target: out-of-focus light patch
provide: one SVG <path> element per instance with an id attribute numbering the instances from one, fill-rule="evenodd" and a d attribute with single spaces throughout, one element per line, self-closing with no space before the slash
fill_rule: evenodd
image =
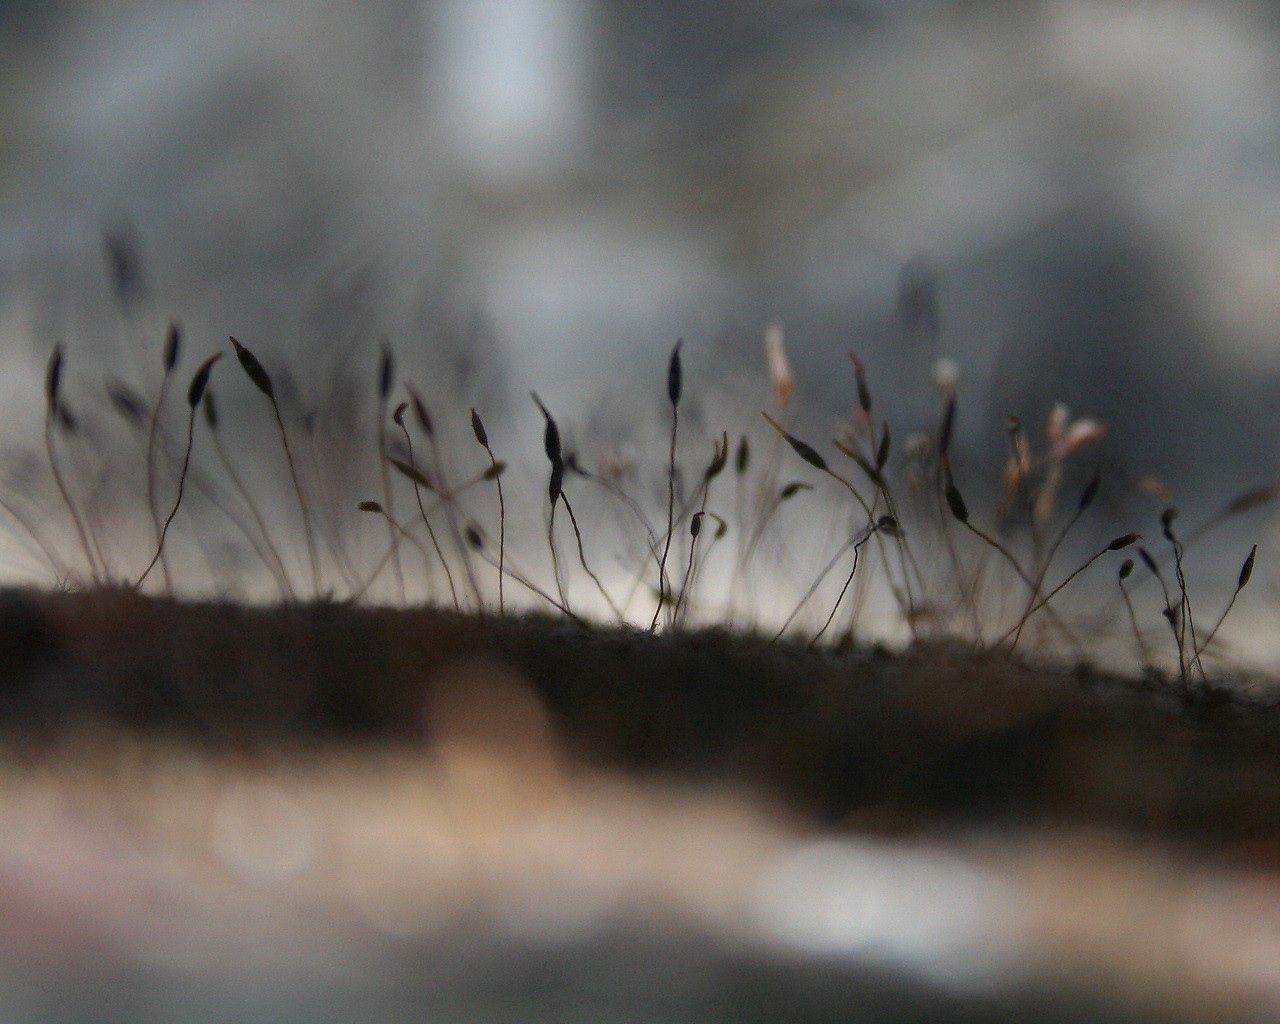
<path id="1" fill-rule="evenodd" d="M 1276 665 L 1280 663 L 1280 631 L 1275 630 L 1275 613 L 1272 594 L 1246 601 L 1246 590 L 1214 641 L 1215 653 L 1223 658 L 1223 664 L 1231 668 L 1264 673 L 1266 678 L 1251 681 L 1256 685 L 1263 686 L 1268 693 L 1275 693 L 1280 687 L 1273 679 Z M 1224 602 L 1229 595 L 1218 594 L 1218 602 Z M 1256 579 L 1250 589 L 1258 585 Z"/>
<path id="2" fill-rule="evenodd" d="M 539 220 L 508 228 L 486 248 L 489 288 L 484 300 L 501 332 L 522 342 L 510 355 L 512 379 L 550 381 L 549 367 L 572 365 L 583 358 L 582 338 L 593 338 L 589 366 L 593 374 L 609 374 L 637 339 L 666 351 L 673 332 L 688 334 L 700 328 L 695 310 L 713 308 L 727 296 L 728 280 L 686 226 L 650 218 L 642 225 L 603 209 L 586 209 L 553 221 Z M 555 399 L 555 392 L 540 384 L 544 398 Z"/>
<path id="3" fill-rule="evenodd" d="M 784 340 L 784 331 L 781 323 L 774 321 L 767 325 L 765 333 L 765 348 L 769 379 L 775 407 L 781 409 L 786 408 L 794 388 L 794 377 L 786 351 Z"/>
<path id="4" fill-rule="evenodd" d="M 791 838 L 784 828 L 761 820 L 759 807 L 729 792 L 691 794 L 685 789 L 637 789 L 614 778 L 578 779 L 571 798 L 534 816 L 524 825 L 503 834 L 497 856 L 487 862 L 504 881 L 501 901 L 494 906 L 494 923 L 507 934 L 543 941 L 581 939 L 619 919 L 644 924 L 691 918 L 736 931 L 748 910 L 761 870 Z"/>
<path id="5" fill-rule="evenodd" d="M 563 787 L 563 755 L 548 710 L 527 679 L 495 659 L 467 659 L 445 665 L 432 680 L 423 716 L 432 754 L 442 770 L 444 779 L 460 792 L 468 792 L 467 805 L 458 811 L 502 818 L 512 814 L 523 814 L 558 797 Z"/>
<path id="6" fill-rule="evenodd" d="M 1043 833 L 1023 851 L 1020 888 L 1036 942 L 1024 951 L 1044 969 L 1064 975 L 1067 963 L 1079 983 L 1106 983 L 1130 1002 L 1158 1011 L 1158 1019 L 1274 1019 L 1280 984 L 1275 968 L 1280 947 L 1280 906 L 1274 898 L 1274 879 L 1268 874 L 1239 874 L 1143 852 L 1105 833 Z M 1224 1013 L 1228 1006 L 1239 1014 Z"/>
<path id="7" fill-rule="evenodd" d="M 1230 5 L 1206 2 L 1135 2 L 1131 0 L 1062 0 L 1047 6 L 1043 20 L 1047 57 L 1074 71 L 1099 94 L 1115 88 L 1149 90 L 1153 98 L 1168 90 L 1161 105 L 1152 111 L 1160 126 L 1189 134 L 1213 129 L 1201 119 L 1227 114 L 1227 124 L 1253 129 L 1257 111 L 1234 106 L 1250 102 L 1262 85 L 1275 86 L 1275 70 L 1269 35 L 1262 28 L 1261 8 L 1250 3 Z M 1171 101 L 1185 103 L 1176 116 Z"/>
<path id="8" fill-rule="evenodd" d="M 211 85 L 211 75 L 234 60 L 237 38 L 226 30 L 228 18 L 235 19 L 235 4 L 209 3 L 166 14 L 153 5 L 141 5 L 131 18 L 90 18 L 72 38 L 72 52 L 64 65 L 74 71 L 53 94 L 49 115 L 71 136 L 114 148 L 127 139 L 135 146 L 151 140 L 158 125 L 176 125 Z"/>
<path id="9" fill-rule="evenodd" d="M 389 801 L 377 802 L 357 790 L 349 815 L 338 823 L 339 884 L 348 906 L 365 923 L 378 932 L 404 938 L 441 931 L 453 923 L 474 900 L 474 879 L 469 876 L 468 860 L 471 854 L 465 840 L 450 824 L 450 817 L 433 806 L 424 817 L 421 806 L 426 794 L 418 787 Z"/>
<path id="10" fill-rule="evenodd" d="M 504 0 L 480 4 L 451 0 L 436 6 L 432 18 L 435 72 L 431 82 L 447 130 L 472 168 L 498 180 L 520 177 L 555 164 L 577 146 L 584 125 L 585 69 L 589 48 L 585 31 L 586 9 L 581 0 Z"/>
<path id="11" fill-rule="evenodd" d="M 1280 976 L 1275 968 L 1280 961 L 1280 932 L 1277 927 L 1280 908 L 1257 883 L 1235 878 L 1202 877 L 1196 880 L 1183 895 L 1172 936 L 1179 947 L 1186 951 L 1185 963 L 1209 984 L 1222 983 L 1261 995 L 1273 1002 L 1280 998 Z M 1218 913 L 1205 913 L 1205 907 L 1214 908 Z"/>
<path id="12" fill-rule="evenodd" d="M 934 362 L 933 373 L 934 384 L 944 396 L 949 396 L 954 393 L 960 378 L 960 367 L 956 360 L 947 356 L 941 356 Z"/>
<path id="13" fill-rule="evenodd" d="M 1200 298 L 1207 313 L 1219 325 L 1232 355 L 1253 366 L 1275 367 L 1280 361 L 1274 339 L 1275 324 L 1280 320 L 1280 244 L 1280 206 L 1247 224 L 1232 224 L 1225 211 L 1219 211 L 1210 254 L 1201 276 Z"/>
<path id="14" fill-rule="evenodd" d="M 219 782 L 203 754 L 196 748 L 185 746 L 174 738 L 168 738 L 155 741 L 155 748 L 151 753 L 151 771 L 141 774 L 140 794 L 155 808 L 155 832 L 166 834 L 189 833 L 192 846 L 201 843 L 199 826 L 206 821 L 202 816 L 205 809 L 215 804 L 220 796 Z"/>
<path id="15" fill-rule="evenodd" d="M 57 822 L 65 810 L 64 793 L 55 778 L 48 776 L 27 781 L 25 785 L 0 787 L 0 812 L 11 822 L 6 834 L 16 839 L 20 836 L 24 843 L 15 842 L 0 846 L 0 866 L 7 867 L 10 860 L 19 860 L 13 855 L 19 851 L 25 852 L 26 846 L 48 841 L 57 835 Z"/>
<path id="16" fill-rule="evenodd" d="M 1065 112 L 1061 99 L 1052 95 L 1034 100 L 1016 111 L 989 121 L 875 183 L 858 191 L 828 223 L 805 255 L 804 276 L 814 294 L 835 293 L 848 288 L 845 259 L 832 256 L 849 252 L 851 238 L 872 252 L 893 254 L 892 269 L 896 272 L 903 253 L 926 251 L 935 252 L 941 263 L 999 249 L 1070 209 L 1079 196 L 1045 171 L 1038 151 L 1054 137 Z"/>
<path id="17" fill-rule="evenodd" d="M 316 852 L 316 824 L 311 814 L 301 801 L 281 785 L 265 780 L 241 779 L 228 782 L 215 808 L 212 826 L 212 839 L 215 851 L 227 867 L 249 880 L 267 882 L 281 880 L 300 873 L 311 864 Z"/>
<path id="18" fill-rule="evenodd" d="M 1205 312 L 1226 352 L 1247 363 L 1274 367 L 1277 360 L 1272 328 L 1280 311 L 1280 282 L 1276 274 L 1276 235 L 1280 222 L 1275 196 L 1280 180 L 1277 164 L 1280 117 L 1273 100 L 1280 87 L 1265 6 L 1255 4 L 1092 2 L 1056 2 L 1047 9 L 1042 52 L 1077 85 L 1092 105 L 1095 131 L 1106 140 L 1112 172 L 1125 206 L 1156 232 L 1170 278 L 1189 299 L 1188 306 Z"/>
<path id="19" fill-rule="evenodd" d="M 596 823 L 576 818 L 545 815 L 507 835 L 501 872 L 506 881 L 506 889 L 490 898 L 494 925 L 509 936 L 542 941 L 549 938 L 560 941 L 585 938 L 600 928 L 606 916 L 617 908 L 619 901 L 619 860 L 601 843 L 609 838 L 595 830 Z"/>
<path id="20" fill-rule="evenodd" d="M 798 846 L 774 865 L 761 884 L 754 915 L 764 936 L 808 954 L 883 963 L 917 972 L 949 985 L 977 986 L 1011 970 L 1025 926 L 1014 892 L 996 876 L 943 853 L 860 842 L 823 839 Z"/>
<path id="21" fill-rule="evenodd" d="M 1280 987 L 1274 971 L 1280 920 L 1272 873 L 1280 837 L 1264 836 L 1233 854 L 1261 869 L 1240 871 L 1111 834 L 1055 830 L 881 841 L 798 833 L 783 811 L 728 792 L 583 776 L 568 778 L 561 800 L 461 830 L 434 758 L 422 752 L 347 748 L 265 771 L 236 754 L 184 759 L 180 748 L 92 729 L 61 745 L 47 766 L 11 760 L 0 766 L 0 950 L 5 962 L 70 975 L 104 954 L 181 977 L 237 975 L 259 985 L 286 972 L 334 971 L 363 983 L 384 978 L 390 949 L 397 972 L 408 962 L 436 971 L 436 939 L 522 948 L 553 958 L 628 927 L 720 937 L 783 963 L 859 972 L 868 966 L 964 993 L 1040 990 L 1090 993 L 1105 985 L 1105 1000 L 1146 1010 L 1150 1019 L 1223 1019 L 1223 1007 L 1258 1008 L 1248 1019 L 1274 1020 Z M 280 838 L 280 831 L 309 834 L 314 854 L 304 871 Z M 230 831 L 241 866 L 228 870 L 218 831 Z M 177 786 L 162 786 L 148 776 L 173 770 L 183 775 Z M 267 816 L 282 819 L 280 829 L 261 827 Z"/>

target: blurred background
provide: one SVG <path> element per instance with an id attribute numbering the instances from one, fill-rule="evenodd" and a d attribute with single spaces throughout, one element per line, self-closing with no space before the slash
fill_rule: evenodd
<path id="1" fill-rule="evenodd" d="M 932 431 L 958 373 L 957 471 L 986 525 L 1008 453 L 1006 416 L 1020 416 L 1039 455 L 1055 402 L 1105 427 L 1105 436 L 1067 466 L 1066 495 L 1100 466 L 1103 496 L 1068 545 L 1086 553 L 1122 529 L 1159 537 L 1158 510 L 1176 501 L 1190 524 L 1280 476 L 1280 278 L 1280 5 L 1244 0 L 685 0 L 363 0 L 0 0 L 0 497 L 39 527 L 70 532 L 40 449 L 45 361 L 62 340 L 76 433 L 58 440 L 75 487 L 126 568 L 150 553 L 138 428 L 107 390 L 156 401 L 165 326 L 183 324 L 183 376 L 233 334 L 260 355 L 274 377 L 319 515 L 370 566 L 386 537 L 352 508 L 378 486 L 373 448 L 379 343 L 391 342 L 400 379 L 417 380 L 456 450 L 455 480 L 486 467 L 463 418 L 476 405 L 509 472 L 513 546 L 545 575 L 545 476 L 536 388 L 587 465 L 639 464 L 634 490 L 644 508 L 666 513 L 666 360 L 677 337 L 686 341 L 681 461 L 696 474 L 722 429 L 768 444 L 758 411 L 774 405 L 764 339 L 782 338 L 795 376 L 788 423 L 824 445 L 856 408 L 848 350 L 861 356 L 900 456 L 912 431 Z M 963 1020 L 1274 1020 L 1280 1001 L 1275 835 L 1232 846 L 1229 871 L 1159 837 L 1159 815 L 1134 800 L 1135 834 L 1037 830 L 1019 818 L 937 829 L 871 804 L 862 819 L 819 821 L 728 785 L 723 793 L 572 774 L 525 680 L 490 692 L 462 673 L 473 707 L 432 723 L 423 751 L 203 751 L 180 739 L 140 743 L 88 724 L 41 761 L 25 737 L 0 737 L 0 1009 L 11 1019 L 419 1018 L 424 1005 L 444 1019 L 545 1020 L 844 1020 L 857 1002 L 871 1019 L 936 1020 L 942 991 Z M 1262 541 L 1257 577 L 1224 632 L 1228 658 L 1280 668 L 1274 523 L 1260 505 L 1188 555 L 1200 614 L 1217 617 L 1251 541 Z M 199 433 L 195 491 L 173 546 L 181 592 L 272 595 L 264 575 L 207 499 L 224 481 Z M 848 533 L 836 492 L 792 458 L 771 482 L 806 478 L 792 550 L 772 550 L 745 612 L 777 620 Z M 1179 721 L 1145 747 L 1064 742 L 1054 776 L 1098 775 L 1118 792 L 1167 770 L 1169 808 L 1184 789 L 1228 790 L 1197 758 L 1199 721 Z M 227 358 L 213 376 L 227 442 L 280 536 L 298 519 L 263 403 Z M 166 686 L 173 659 L 142 673 L 119 650 L 171 632 L 108 610 L 63 621 L 61 644 L 100 630 L 81 662 Z M 0 576 L 50 581 L 15 527 L 0 543 Z M 178 388 L 164 421 L 164 494 L 171 495 L 186 423 Z M 1072 608 L 1122 623 L 1113 576 L 1097 574 Z M 30 685 L 52 707 L 82 696 L 67 665 L 53 661 Z M 1168 669 L 1173 655 L 1155 587 L 1142 580 L 1143 628 Z M 639 558 L 587 531 L 608 584 L 628 581 Z M 912 713 L 968 729 L 937 688 Z M 835 698 L 812 715 L 834 729 L 867 720 Z M 1031 980 L 1043 1001 L 983 1013 Z M 213 629 L 182 649 L 189 662 L 212 665 Z M 842 779 L 875 773 L 853 758 L 826 766 Z M 493 530 L 492 495 L 468 509 Z M 279 539 L 301 580 L 298 537 Z M 1271 764 L 1275 736 L 1260 732 L 1258 761 Z M 608 940 L 639 922 L 645 942 Z M 759 757 L 745 738 L 731 769 Z M 575 566 L 578 609 L 593 597 Z M 1124 671 L 1139 669 L 1125 632 Z M 628 521 L 603 498 L 593 511 Z"/>
<path id="2" fill-rule="evenodd" d="M 481 407 L 508 455 L 538 456 L 538 419 L 525 394 L 536 387 L 577 438 L 623 444 L 667 429 L 660 385 L 668 349 L 684 336 L 693 429 L 742 431 L 769 397 L 762 340 L 769 322 L 782 324 L 796 379 L 793 423 L 820 438 L 847 417 L 855 399 L 845 351 L 859 352 L 898 437 L 936 422 L 935 360 L 950 357 L 960 373 L 959 448 L 977 453 L 969 486 L 999 483 L 1007 414 L 1023 416 L 1035 444 L 1054 401 L 1105 423 L 1108 437 L 1089 457 L 1107 472 L 1104 500 L 1117 515 L 1159 510 L 1130 484 L 1153 474 L 1182 507 L 1208 509 L 1277 474 L 1272 418 L 1280 398 L 1280 286 L 1280 12 L 1267 3 L 798 0 L 745 4 L 565 0 L 201 3 L 6 2 L 1 4 L 0 313 L 6 411 L 38 417 L 38 377 L 52 343 L 66 339 L 74 386 L 92 389 L 109 372 L 152 394 L 160 339 L 169 317 L 183 322 L 192 357 L 235 334 L 262 354 L 302 413 L 319 409 L 348 437 L 357 390 L 373 379 L 378 339 L 390 338 L 404 373 L 444 400 Z M 7 431 L 12 481 L 25 480 L 22 438 Z M 226 401 L 255 401 L 240 387 Z"/>

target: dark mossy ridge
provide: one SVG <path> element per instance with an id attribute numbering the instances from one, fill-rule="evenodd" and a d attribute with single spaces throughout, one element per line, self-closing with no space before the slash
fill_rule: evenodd
<path id="1" fill-rule="evenodd" d="M 156 599 L 130 591 L 103 590 L 80 593 L 6 592 L 0 605 L 0 698 L 14 748 L 85 719 L 149 733 L 177 732 L 196 742 L 300 751 L 335 742 L 419 744 L 430 740 L 429 695 L 462 666 L 509 667 L 538 694 L 573 765 L 736 785 L 778 801 L 822 824 L 894 831 L 971 823 L 1103 825 L 1226 849 L 1280 835 L 1280 705 L 1230 688 L 1183 693 L 1173 681 L 1046 668 L 954 643 L 920 644 L 899 655 L 872 647 L 826 652 L 717 629 L 656 635 L 629 628 L 582 628 L 553 618 L 472 616 L 430 609 L 388 610 L 322 603 L 264 608 Z"/>

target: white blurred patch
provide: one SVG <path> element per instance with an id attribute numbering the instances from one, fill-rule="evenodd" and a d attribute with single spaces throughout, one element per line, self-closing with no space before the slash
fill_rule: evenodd
<path id="1" fill-rule="evenodd" d="M 584 91 L 588 41 L 585 26 L 586 5 L 579 0 L 498 0 L 480 3 L 447 0 L 432 11 L 437 32 L 432 40 L 436 67 L 433 80 L 445 128 L 474 169 L 491 176 L 519 175 L 562 160 L 581 140 L 586 96 Z"/>
<path id="2" fill-rule="evenodd" d="M 762 931 L 768 937 L 805 953 L 883 963 L 916 971 L 949 985 L 980 983 L 1010 970 L 1026 925 L 1013 888 L 997 875 L 944 852 L 851 840 L 821 839 L 797 846 L 777 862 L 761 883 L 755 911 Z"/>

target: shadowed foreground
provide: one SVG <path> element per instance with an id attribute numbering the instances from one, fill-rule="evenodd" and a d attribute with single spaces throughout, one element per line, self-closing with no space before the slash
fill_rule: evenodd
<path id="1" fill-rule="evenodd" d="M 470 688 L 482 701 L 489 674 L 514 675 L 549 716 L 556 743 L 575 766 L 721 783 L 762 793 L 824 825 L 901 828 L 981 821 L 1104 825 L 1142 834 L 1169 834 L 1216 849 L 1280 834 L 1280 704 L 1235 689 L 1182 694 L 1176 684 L 1030 666 L 956 645 L 922 647 L 898 656 L 881 650 L 817 653 L 716 630 L 660 637 L 610 628 L 587 631 L 551 620 L 466 617 L 433 610 L 372 610 L 330 605 L 268 609 L 212 604 L 181 604 L 119 592 L 66 596 L 14 592 L 0 609 L 0 694 L 8 724 L 46 728 L 90 717 L 138 730 L 178 731 L 201 743 L 310 745 L 349 741 L 416 744 L 433 736 L 432 706 Z"/>
<path id="2" fill-rule="evenodd" d="M 1181 695 L 1172 684 L 1035 668 L 948 645 L 889 655 L 887 651 L 811 652 L 717 631 L 657 637 L 605 628 L 588 632 L 543 618 L 501 620 L 324 605 L 273 609 L 181 604 L 115 592 L 67 595 L 9 592 L 0 611 L 0 695 L 5 723 L 0 778 L 0 1005 L 7 1019 L 222 1018 L 539 1020 L 1263 1020 L 1280 1005 L 1274 981 L 1280 916 L 1267 880 L 1280 864 L 1280 765 L 1275 704 L 1235 692 Z"/>

